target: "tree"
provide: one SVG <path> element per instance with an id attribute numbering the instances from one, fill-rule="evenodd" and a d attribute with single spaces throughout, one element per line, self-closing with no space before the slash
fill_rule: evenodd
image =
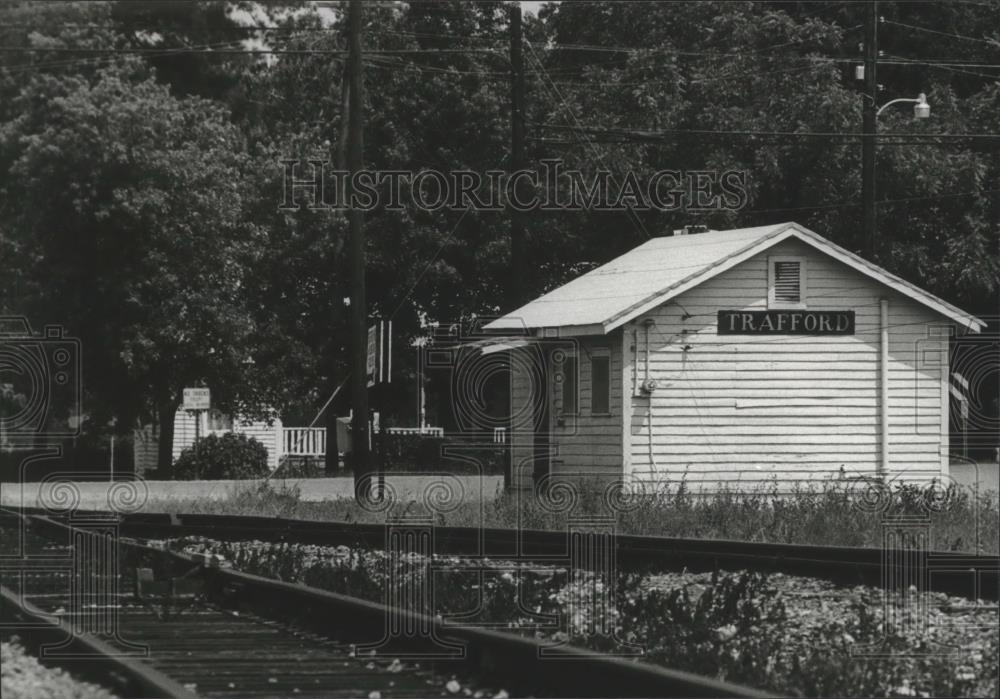
<path id="1" fill-rule="evenodd" d="M 627 248 L 658 232 L 694 220 L 719 228 L 796 219 L 851 250 L 860 244 L 860 141 L 850 136 L 861 131 L 860 96 L 854 89 L 853 64 L 841 57 L 855 55 L 860 5 L 773 2 L 623 3 L 553 4 L 543 14 L 543 25 L 554 45 L 544 52 L 539 84 L 558 99 L 540 121 L 573 127 L 583 125 L 628 133 L 641 130 L 663 134 L 659 138 L 626 139 L 624 145 L 600 145 L 601 136 L 576 128 L 537 130 L 578 142 L 562 146 L 561 154 L 585 167 L 602 160 L 620 174 L 630 169 L 645 174 L 658 168 L 692 171 L 742 169 L 750 174 L 748 205 L 738 211 L 654 213 L 615 227 Z M 909 52 L 879 71 L 879 80 L 893 87 L 885 99 L 925 92 L 934 106 L 931 120 L 917 123 L 904 111 L 884 113 L 879 129 L 905 137 L 882 140 L 879 153 L 881 265 L 975 312 L 994 313 L 999 285 L 996 260 L 997 224 L 984 193 L 993 155 L 976 146 L 986 142 L 927 138 L 926 133 L 995 133 L 983 119 L 996 76 L 971 74 L 938 63 L 943 57 L 995 63 L 998 5 L 884 2 L 879 10 L 888 20 L 928 28 L 931 32 L 888 23 L 879 27 L 888 56 Z M 608 215 L 581 215 L 574 229 L 572 250 L 560 246 L 561 230 L 540 247 L 554 259 L 603 260 L 613 254 L 595 229 L 611 227 Z M 802 136 L 767 136 L 766 132 L 792 132 Z"/>
<path id="2" fill-rule="evenodd" d="M 5 173 L 0 208 L 7 244 L 18 250 L 3 272 L 18 281 L 17 300 L 36 317 L 62 320 L 82 342 L 89 414 L 115 416 L 124 430 L 156 416 L 160 424 L 161 465 L 169 459 L 174 414 L 183 386 L 204 382 L 223 388 L 217 395 L 222 407 L 237 400 L 252 327 L 246 307 L 247 272 L 256 257 L 259 231 L 242 221 L 243 185 L 248 166 L 243 143 L 221 107 L 199 98 L 175 98 L 138 61 L 124 60 L 98 70 L 94 75 L 55 80 L 43 75 L 31 77 L 15 100 L 22 116 L 0 127 L 0 162 Z"/>
<path id="3" fill-rule="evenodd" d="M 40 322 L 63 321 L 83 339 L 88 412 L 99 421 L 114 414 L 122 431 L 157 414 L 167 432 L 183 385 L 208 383 L 219 406 L 258 416 L 272 410 L 308 422 L 344 376 L 345 314 L 344 223 L 341 211 L 281 210 L 285 158 L 336 160 L 342 134 L 342 29 L 335 6 L 306 3 L 60 3 L 57 9 L 41 3 L 0 0 L 0 37 L 29 51 L 0 54 L 0 275 L 4 310 L 29 313 Z M 646 177 L 659 170 L 740 170 L 749 173 L 747 205 L 738 210 L 617 213 L 590 210 L 535 213 L 529 219 L 530 289 L 539 293 L 655 235 L 691 222 L 722 228 L 795 219 L 851 249 L 860 241 L 860 98 L 852 74 L 860 21 L 859 4 L 755 1 L 552 3 L 525 24 L 529 163 L 555 157 L 591 176 L 599 168 Z M 1000 108 L 995 70 L 954 65 L 997 63 L 997 3 L 898 3 L 885 1 L 880 37 L 893 62 L 879 70 L 887 98 L 929 93 L 933 118 L 917 123 L 903 110 L 886 112 L 879 123 L 886 137 L 879 148 L 881 265 L 973 311 L 992 313 L 997 301 L 1000 161 L 990 139 L 929 139 L 929 133 L 997 133 Z M 366 164 L 373 170 L 490 170 L 508 166 L 508 38 L 504 3 L 445 1 L 373 5 L 366 13 L 367 84 Z M 394 317 L 397 381 L 411 378 L 420 318 L 452 322 L 500 312 L 508 264 L 507 218 L 500 212 L 428 210 L 408 200 L 400 211 L 377 210 L 367 214 L 369 295 L 373 316 Z M 205 47 L 278 49 L 268 56 L 201 52 Z M 408 415 L 413 399 L 400 391 L 391 410 Z M 93 48 L 137 51 L 133 57 L 89 52 Z"/>

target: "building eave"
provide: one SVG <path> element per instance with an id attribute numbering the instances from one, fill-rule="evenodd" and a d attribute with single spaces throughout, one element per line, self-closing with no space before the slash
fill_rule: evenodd
<path id="1" fill-rule="evenodd" d="M 788 224 L 765 237 L 757 240 L 745 247 L 721 259 L 706 266 L 673 285 L 650 296 L 605 320 L 603 324 L 606 333 L 631 321 L 656 307 L 747 260 L 762 251 L 794 235 L 795 224 Z"/>
<path id="2" fill-rule="evenodd" d="M 891 273 L 794 222 L 775 225 L 772 230 L 748 243 L 743 247 L 706 264 L 687 276 L 625 307 L 616 310 L 609 316 L 591 323 L 575 324 L 547 323 L 543 325 L 528 326 L 518 315 L 518 311 L 531 306 L 534 301 L 487 325 L 485 330 L 507 332 L 519 330 L 535 337 L 605 335 L 685 292 L 721 274 L 784 241 L 793 238 L 834 259 L 861 274 L 928 308 L 952 322 L 973 332 L 979 333 L 987 326 L 983 321 Z"/>
<path id="3" fill-rule="evenodd" d="M 874 264 L 795 223 L 791 223 L 784 228 L 756 241 L 752 244 L 693 274 L 683 280 L 606 320 L 603 325 L 606 333 L 621 326 L 692 288 L 705 282 L 760 253 L 790 238 L 794 238 L 835 259 L 862 274 L 929 308 L 959 325 L 979 334 L 986 326 L 985 322 Z"/>

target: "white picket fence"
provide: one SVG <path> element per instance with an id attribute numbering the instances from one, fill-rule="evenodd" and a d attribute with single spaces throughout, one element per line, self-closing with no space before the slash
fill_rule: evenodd
<path id="1" fill-rule="evenodd" d="M 409 435 L 423 435 L 439 437 L 444 437 L 444 432 L 443 428 L 437 427 L 386 427 L 386 434 Z"/>
<path id="2" fill-rule="evenodd" d="M 283 456 L 323 456 L 326 452 L 326 428 L 283 428 Z"/>
<path id="3" fill-rule="evenodd" d="M 313 428 L 287 427 L 282 429 L 282 456 L 323 456 L 326 452 L 326 428 Z M 439 437 L 444 437 L 444 430 L 440 427 L 387 427 L 385 433 L 400 435 L 423 435 Z"/>

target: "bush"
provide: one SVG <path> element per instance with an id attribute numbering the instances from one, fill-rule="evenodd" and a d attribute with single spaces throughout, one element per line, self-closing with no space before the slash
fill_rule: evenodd
<path id="1" fill-rule="evenodd" d="M 173 467 L 172 478 L 178 480 L 205 479 L 210 480 L 261 478 L 269 474 L 267 449 L 260 442 L 243 434 L 227 433 L 220 437 L 214 434 L 198 440 L 193 446 L 183 450 Z"/>

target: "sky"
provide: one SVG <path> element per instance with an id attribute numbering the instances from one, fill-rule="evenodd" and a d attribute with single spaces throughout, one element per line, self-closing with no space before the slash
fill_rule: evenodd
<path id="1" fill-rule="evenodd" d="M 521 1 L 522 8 L 525 13 L 537 14 L 538 9 L 545 3 L 542 1 Z"/>
<path id="2" fill-rule="evenodd" d="M 265 8 L 257 3 L 231 3 L 227 9 L 227 14 L 235 21 L 246 26 L 257 24 L 267 25 L 271 21 Z M 318 13 L 327 24 L 331 24 L 335 21 L 336 12 L 324 2 L 313 2 L 310 9 Z M 522 0 L 521 5 L 525 13 L 537 15 L 538 10 L 544 5 L 546 0 Z M 284 14 L 297 14 L 311 10 L 297 10 L 289 12 Z"/>

